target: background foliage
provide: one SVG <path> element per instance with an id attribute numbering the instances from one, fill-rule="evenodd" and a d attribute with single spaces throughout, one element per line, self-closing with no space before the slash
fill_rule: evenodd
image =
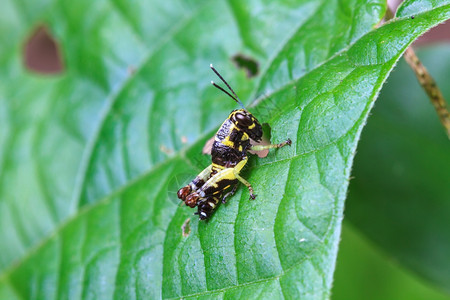
<path id="1" fill-rule="evenodd" d="M 448 290 L 449 259 L 447 255 L 450 245 L 448 222 L 450 194 L 448 190 L 449 150 L 449 142 L 432 106 L 407 64 L 402 59 L 383 88 L 362 135 L 355 159 L 346 207 L 346 223 L 340 248 L 333 290 L 333 299 L 449 299 Z M 450 89 L 446 84 L 450 68 L 450 44 L 428 46 L 417 51 L 419 57 L 433 75 L 445 98 L 450 99 Z"/>
<path id="2" fill-rule="evenodd" d="M 22 1 L 6 0 L 0 13 L 0 117 L 0 241 L 0 297 L 5 298 L 159 298 L 200 297 L 327 298 L 330 293 L 350 170 L 360 132 L 381 86 L 406 47 L 422 33 L 450 17 L 450 5 L 445 1 L 406 1 L 394 21 L 375 29 L 385 11 L 384 1 L 308 1 L 252 2 L 156 1 L 133 4 L 123 1 Z M 200 155 L 203 145 L 235 105 L 208 85 L 212 75 L 207 67 L 212 61 L 248 103 L 256 99 L 249 108 L 261 121 L 270 123 L 272 141 L 277 142 L 289 137 L 294 141 L 292 147 L 273 152 L 265 159 L 253 158 L 244 174 L 253 184 L 259 196 L 256 201 L 248 201 L 248 192 L 242 189 L 205 224 L 191 217 L 193 210 L 179 206 L 173 195 L 185 175 L 193 176 L 208 163 L 208 157 Z M 44 78 L 26 71 L 21 62 L 21 51 L 26 38 L 37 24 L 45 24 L 58 40 L 65 63 L 64 75 Z M 254 78 L 247 78 L 244 70 L 237 69 L 230 60 L 236 53 L 247 56 L 259 62 L 260 74 Z M 373 231 L 362 216 L 367 207 L 349 209 L 350 219 L 381 244 L 390 245 L 391 240 L 376 239 L 383 233 Z M 416 270 L 439 283 L 440 277 L 426 271 L 428 263 L 422 259 Z M 189 237 L 183 237 L 181 227 L 187 218 L 191 218 Z M 400 258 L 404 247 L 385 247 Z M 410 256 L 420 259 L 428 257 L 418 250 Z M 414 268 L 410 258 L 404 264 Z"/>

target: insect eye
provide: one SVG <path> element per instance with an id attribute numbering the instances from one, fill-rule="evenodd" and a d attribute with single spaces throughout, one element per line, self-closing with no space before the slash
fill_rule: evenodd
<path id="1" fill-rule="evenodd" d="M 242 114 L 243 113 L 236 113 L 235 116 L 236 122 L 243 126 L 249 126 L 253 124 L 253 122 L 250 116 Z"/>

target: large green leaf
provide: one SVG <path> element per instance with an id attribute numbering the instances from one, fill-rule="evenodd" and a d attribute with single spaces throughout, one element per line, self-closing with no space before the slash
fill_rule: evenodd
<path id="1" fill-rule="evenodd" d="M 161 145 L 173 153 L 192 143 L 217 126 L 235 106 L 233 102 L 224 98 L 214 101 L 218 94 L 209 84 L 212 75 L 208 68 L 209 62 L 215 62 L 231 82 L 238 83 L 241 97 L 245 99 L 256 83 L 230 67 L 228 62 L 231 55 L 241 52 L 256 57 L 264 69 L 279 51 L 280 44 L 297 40 L 288 38 L 296 34 L 303 34 L 303 25 L 313 32 L 320 31 L 331 40 L 323 42 L 325 46 L 336 43 L 334 26 L 325 26 L 328 19 L 327 8 L 314 1 L 269 5 L 256 2 L 250 7 L 240 7 L 238 2 L 230 7 L 225 3 L 218 4 L 171 2 L 165 5 L 157 2 L 135 6 L 126 3 L 99 1 L 92 7 L 91 1 L 44 3 L 31 2 L 24 5 L 6 0 L 2 9 L 4 26 L 0 27 L 2 40 L 2 83 L 1 88 L 3 123 L 2 172 L 2 205 L 0 221 L 5 222 L 0 238 L 9 242 L 1 245 L 0 267 L 4 268 L 23 256 L 69 217 L 75 215 L 85 203 L 94 202 L 138 177 L 168 158 L 167 151 L 161 151 Z M 23 41 L 33 25 L 45 21 L 60 40 L 68 73 L 60 79 L 38 78 L 24 71 L 20 62 L 20 53 Z M 378 21 L 382 13 L 382 6 L 370 3 L 357 5 L 349 0 L 342 8 L 363 17 L 345 30 L 348 42 L 364 33 L 360 24 L 366 24 L 365 31 Z M 264 37 L 264 53 L 251 51 L 246 39 L 241 40 L 238 30 L 251 33 L 248 38 Z M 241 30 L 235 21 L 235 14 L 243 15 L 238 20 L 253 20 Z M 316 11 L 322 11 L 323 18 L 311 18 Z M 213 32 L 204 30 L 206 24 L 212 28 L 218 28 Z M 306 45 L 297 45 L 299 51 Z M 193 152 L 197 158 L 200 152 Z"/>
<path id="2" fill-rule="evenodd" d="M 1 241 L 1 259 L 0 296 L 25 298 L 80 297 L 89 298 L 165 298 L 193 296 L 262 297 L 325 297 L 329 294 L 340 231 L 343 206 L 351 164 L 359 134 L 379 89 L 402 52 L 418 35 L 450 17 L 450 5 L 417 11 L 416 19 L 402 18 L 373 31 L 384 10 L 382 2 L 362 1 L 312 1 L 265 3 L 259 1 L 218 3 L 176 1 L 154 2 L 132 5 L 124 1 L 73 1 L 17 3 L 6 1 L 4 13 L 6 22 L 15 25 L 3 46 L 0 60 L 5 66 L 0 72 L 3 83 L 0 87 L 2 121 L 1 178 Z M 208 157 L 200 154 L 204 143 L 234 106 L 233 102 L 218 94 L 208 83 L 212 76 L 207 67 L 213 61 L 244 98 L 259 97 L 251 111 L 263 121 L 271 124 L 273 142 L 292 138 L 294 147 L 281 149 L 264 159 L 253 159 L 244 174 L 253 184 L 259 196 L 256 201 L 248 201 L 248 192 L 242 189 L 205 224 L 191 217 L 192 209 L 178 206 L 174 193 L 179 186 L 177 179 L 186 173 L 192 176 L 208 163 Z M 46 22 L 61 43 L 68 73 L 59 79 L 38 78 L 22 70 L 18 52 L 31 24 Z M 261 81 L 250 80 L 230 66 L 229 59 L 239 52 L 258 60 L 262 71 Z M 183 237 L 181 226 L 191 216 L 190 236 Z M 1 33 L 9 31 L 2 25 Z"/>
<path id="3" fill-rule="evenodd" d="M 365 130 L 355 160 L 355 164 L 346 212 L 350 220 L 387 252 L 399 261 L 444 289 L 450 292 L 450 234 L 449 229 L 450 201 L 450 143 L 427 96 L 405 62 L 401 62 L 390 78 L 383 91 Z M 450 44 L 417 52 L 420 58 L 435 78 L 446 99 L 450 99 L 450 88 L 447 83 L 450 76 Z"/>

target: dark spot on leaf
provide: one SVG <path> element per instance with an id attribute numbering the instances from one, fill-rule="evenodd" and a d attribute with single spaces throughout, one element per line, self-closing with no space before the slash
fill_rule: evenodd
<path id="1" fill-rule="evenodd" d="M 187 218 L 181 227 L 182 231 L 183 238 L 184 237 L 188 237 L 191 231 L 190 228 L 190 218 Z"/>
<path id="2" fill-rule="evenodd" d="M 414 14 L 412 17 L 411 15 L 411 19 L 414 19 L 415 18 Z"/>
<path id="3" fill-rule="evenodd" d="M 246 72 L 248 78 L 251 78 L 257 76 L 259 72 L 259 63 L 254 59 L 248 56 L 239 53 L 235 55 L 232 58 L 233 63 L 240 69 L 244 69 Z"/>
<path id="4" fill-rule="evenodd" d="M 42 74 L 50 74 L 61 73 L 63 70 L 63 65 L 57 42 L 55 40 L 45 26 L 39 26 L 31 35 L 27 40 L 24 47 L 24 63 L 27 69 Z"/>
<path id="5" fill-rule="evenodd" d="M 160 150 L 160 151 L 169 156 L 173 154 L 173 150 L 169 148 L 162 144 L 161 144 L 159 148 Z"/>
<path id="6" fill-rule="evenodd" d="M 136 72 L 136 68 L 133 66 L 128 66 L 128 69 L 127 70 L 130 75 L 134 75 Z"/>

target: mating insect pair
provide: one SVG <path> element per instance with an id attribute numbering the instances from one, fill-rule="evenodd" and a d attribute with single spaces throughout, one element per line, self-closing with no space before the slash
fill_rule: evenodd
<path id="1" fill-rule="evenodd" d="M 247 152 L 251 150 L 255 151 L 259 151 L 272 148 L 280 148 L 286 145 L 291 145 L 291 141 L 289 138 L 284 143 L 269 145 L 252 145 L 250 139 L 257 142 L 261 141 L 263 133 L 261 124 L 258 121 L 251 113 L 247 111 L 234 91 L 212 65 L 210 65 L 211 69 L 224 83 L 228 87 L 232 94 L 213 82 L 211 82 L 214 86 L 222 91 L 238 103 L 243 108 L 232 111 L 228 117 L 223 123 L 215 135 L 211 151 L 212 160 L 212 164 L 205 169 L 187 185 L 179 190 L 177 194 L 179 199 L 185 202 L 186 205 L 192 208 L 198 207 L 197 213 L 202 221 L 210 217 L 220 201 L 225 202 L 227 198 L 235 193 L 239 181 L 248 187 L 250 194 L 250 198 L 255 200 L 256 196 L 250 183 L 239 175 L 242 169 L 248 161 Z"/>

